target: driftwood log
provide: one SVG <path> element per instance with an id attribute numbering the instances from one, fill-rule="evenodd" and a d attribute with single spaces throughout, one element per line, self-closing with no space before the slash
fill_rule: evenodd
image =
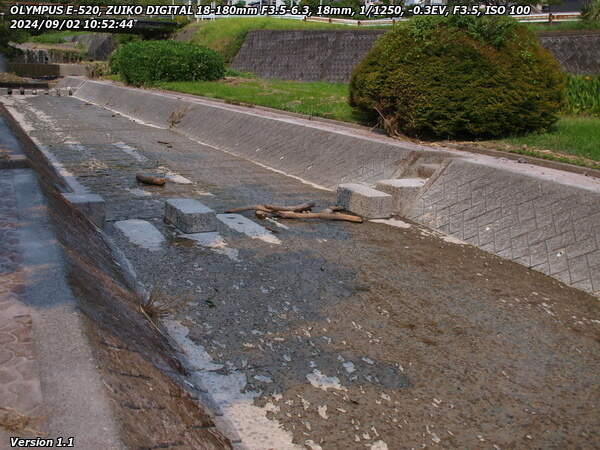
<path id="1" fill-rule="evenodd" d="M 153 185 L 162 186 L 166 183 L 166 178 L 152 175 L 138 173 L 137 175 L 136 173 L 136 179 L 140 182 Z"/>
<path id="2" fill-rule="evenodd" d="M 314 202 L 308 202 L 299 205 L 291 206 L 284 206 L 261 204 L 252 205 L 244 207 L 236 208 L 225 211 L 225 213 L 234 213 L 253 210 L 257 218 L 266 219 L 270 217 L 276 217 L 288 219 L 319 219 L 345 221 L 357 223 L 363 223 L 363 218 L 359 216 L 348 214 L 338 212 L 344 209 L 339 206 L 331 206 L 319 212 L 313 212 L 311 211 L 315 204 Z"/>
<path id="3" fill-rule="evenodd" d="M 246 211 L 251 210 L 267 212 L 286 211 L 299 212 L 311 210 L 315 206 L 315 202 L 309 202 L 298 205 L 292 206 L 282 206 L 261 204 L 253 205 L 245 207 L 230 209 L 225 211 L 225 213 L 234 213 Z"/>
<path id="4" fill-rule="evenodd" d="M 341 213 L 319 212 L 306 212 L 300 213 L 288 211 L 275 211 L 273 214 L 278 217 L 292 219 L 322 219 L 333 220 L 346 221 L 358 223 L 362 223 L 363 221 L 362 217 L 346 214 Z"/>

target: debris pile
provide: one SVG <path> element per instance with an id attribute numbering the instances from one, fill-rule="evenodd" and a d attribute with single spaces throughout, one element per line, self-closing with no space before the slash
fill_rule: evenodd
<path id="1" fill-rule="evenodd" d="M 312 212 L 312 208 L 316 205 L 313 201 L 293 206 L 284 206 L 261 204 L 252 205 L 244 207 L 236 208 L 225 211 L 225 213 L 234 213 L 254 210 L 257 217 L 263 219 L 274 217 L 290 219 L 319 219 L 347 221 L 357 223 L 363 223 L 363 217 L 345 213 L 342 207 L 338 206 L 331 206 L 318 212 Z"/>

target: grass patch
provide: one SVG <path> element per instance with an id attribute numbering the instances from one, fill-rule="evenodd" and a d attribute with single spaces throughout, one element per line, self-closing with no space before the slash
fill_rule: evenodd
<path id="1" fill-rule="evenodd" d="M 513 148 L 509 151 L 525 154 L 535 153 L 534 157 L 538 156 L 561 160 L 582 165 L 590 166 L 590 164 L 582 164 L 583 159 L 589 161 L 596 168 L 600 168 L 600 145 L 600 118 L 592 117 L 574 117 L 570 116 L 561 118 L 550 131 L 539 133 L 533 133 L 523 136 L 504 139 L 499 142 L 508 144 Z M 557 153 L 544 155 L 544 149 Z"/>
<path id="2" fill-rule="evenodd" d="M 307 22 L 296 20 L 281 19 L 266 17 L 249 17 L 247 18 L 227 18 L 188 25 L 179 32 L 181 36 L 191 35 L 189 42 L 206 46 L 222 54 L 228 63 L 233 59 L 242 45 L 249 31 L 265 29 L 266 30 L 300 30 L 323 29 L 336 29 L 353 30 L 352 26 L 314 22 Z"/>
<path id="3" fill-rule="evenodd" d="M 86 34 L 89 34 L 89 32 L 63 31 L 62 32 L 58 32 L 44 33 L 36 36 L 32 36 L 30 40 L 32 42 L 46 44 L 60 44 L 65 43 L 65 38 L 67 37 Z"/>
<path id="4" fill-rule="evenodd" d="M 318 82 L 304 82 L 272 80 L 244 77 L 228 77 L 223 80 L 212 82 L 172 82 L 158 83 L 157 87 L 169 90 L 227 100 L 231 102 L 258 105 L 298 113 L 349 122 L 360 123 L 364 120 L 364 116 L 349 106 L 348 101 L 348 85 L 340 83 Z"/>
<path id="5" fill-rule="evenodd" d="M 580 75 L 568 75 L 568 82 L 566 92 L 566 100 L 565 113 L 572 115 L 587 114 L 587 115 L 600 116 L 600 76 Z"/>

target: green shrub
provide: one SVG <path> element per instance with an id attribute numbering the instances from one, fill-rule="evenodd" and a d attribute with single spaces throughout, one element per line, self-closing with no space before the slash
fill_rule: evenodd
<path id="1" fill-rule="evenodd" d="M 600 76 L 582 75 L 569 75 L 566 92 L 566 97 L 565 112 L 570 114 L 585 115 L 593 115 L 600 116 Z"/>
<path id="2" fill-rule="evenodd" d="M 387 132 L 426 138 L 471 138 L 498 137 L 547 128 L 555 122 L 563 100 L 564 77 L 557 62 L 552 55 L 540 46 L 535 36 L 524 27 L 508 17 L 492 17 L 451 16 L 447 17 L 418 17 L 383 35 L 353 73 L 350 85 L 350 104 L 380 119 Z"/>
<path id="3" fill-rule="evenodd" d="M 582 17 L 583 21 L 593 23 L 600 23 L 600 0 L 592 0 L 584 5 L 582 12 Z"/>
<path id="4" fill-rule="evenodd" d="M 115 74 L 119 74 L 126 83 L 138 86 L 143 85 L 149 85 L 161 81 L 184 81 L 213 80 L 223 77 L 225 70 L 223 58 L 211 49 L 183 42 L 169 41 L 133 41 L 118 48 L 111 57 L 110 64 L 111 71 Z"/>

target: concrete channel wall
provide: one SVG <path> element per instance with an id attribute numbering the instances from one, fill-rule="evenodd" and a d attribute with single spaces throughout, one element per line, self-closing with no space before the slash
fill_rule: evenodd
<path id="1" fill-rule="evenodd" d="M 243 45 L 233 61 L 232 67 L 237 70 L 254 73 L 264 78 L 270 78 L 305 81 L 319 81 L 348 82 L 353 69 L 385 31 L 378 30 L 257 30 L 249 32 Z M 577 74 L 600 74 L 600 32 L 590 32 L 554 33 L 540 36 L 540 43 L 556 57 L 566 72 Z"/>
<path id="2" fill-rule="evenodd" d="M 447 233 L 490 252 L 533 268 L 586 291 L 600 296 L 600 181 L 596 178 L 489 156 L 428 147 L 391 139 L 362 129 L 253 108 L 235 106 L 190 96 L 124 87 L 105 82 L 66 79 L 63 85 L 78 86 L 73 97 L 102 106 L 153 126 L 172 129 L 195 140 L 331 190 L 341 183 L 355 182 L 373 185 L 380 179 L 421 177 L 426 180 L 412 202 L 396 213 Z"/>

